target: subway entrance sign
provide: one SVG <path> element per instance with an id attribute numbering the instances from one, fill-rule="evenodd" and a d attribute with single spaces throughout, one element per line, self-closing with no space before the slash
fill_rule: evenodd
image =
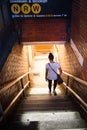
<path id="1" fill-rule="evenodd" d="M 72 2 L 72 0 L 9 0 L 10 4 L 11 13 L 11 17 L 14 19 L 15 18 L 35 18 L 50 17 L 61 17 L 70 18 L 71 14 Z"/>

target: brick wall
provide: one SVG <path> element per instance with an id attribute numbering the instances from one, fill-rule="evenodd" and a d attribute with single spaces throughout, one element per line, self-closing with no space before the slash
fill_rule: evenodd
<path id="1" fill-rule="evenodd" d="M 78 0 L 73 0 L 72 11 L 71 28 L 71 38 L 73 41 L 76 47 L 83 58 L 84 60 L 82 67 L 81 64 L 80 64 L 76 55 L 71 47 L 70 43 L 66 43 L 65 45 L 59 45 L 57 46 L 58 50 L 59 59 L 61 66 L 63 70 L 84 80 L 87 81 L 87 36 L 86 38 L 87 30 L 87 1 L 85 0 L 84 1 L 82 0 L 76 1 Z M 77 82 L 72 81 L 71 84 L 74 90 L 87 102 L 87 96 L 86 91 L 87 93 L 87 87 L 84 85 L 82 85 Z"/>
<path id="2" fill-rule="evenodd" d="M 68 72 L 68 73 L 73 75 L 77 77 L 86 81 L 85 75 L 81 66 L 77 59 L 77 58 L 70 45 L 70 43 L 66 43 L 65 45 L 57 45 L 57 49 L 58 53 L 59 61 L 63 71 Z M 73 90 L 77 92 L 80 97 L 82 97 L 87 103 L 87 96 L 86 91 L 87 93 L 87 87 L 85 85 L 81 85 L 81 83 L 76 82 L 76 81 L 71 78 L 70 77 L 69 84 L 70 82 L 69 86 L 71 85 Z M 67 81 L 67 78 L 63 73 L 62 76 L 65 82 Z"/>
<path id="3" fill-rule="evenodd" d="M 77 59 L 77 58 L 74 53 L 70 45 L 70 43 L 65 43 L 67 44 L 61 45 L 62 44 L 57 45 L 58 55 L 59 59 L 58 59 L 60 63 L 63 70 L 64 71 L 65 71 L 80 78 L 82 78 L 82 73 L 81 75 L 82 71 L 81 73 L 81 67 Z"/>
<path id="4" fill-rule="evenodd" d="M 11 81 L 15 79 L 16 78 L 17 78 L 22 75 L 28 71 L 28 61 L 27 54 L 27 50 L 26 46 L 24 46 L 20 44 L 18 44 L 16 43 L 8 57 L 6 62 L 1 72 L 0 73 L 0 85 L 2 85 Z"/>
<path id="5" fill-rule="evenodd" d="M 86 10 L 87 6 L 87 1 L 85 0 L 84 1 L 82 0 L 76 1 L 78 0 L 73 0 L 72 12 L 72 16 L 71 31 L 71 37 L 73 40 L 78 50 L 84 59 L 84 62 L 82 68 L 81 66 L 82 75 L 83 73 L 83 77 L 87 82 L 87 35 L 86 37 L 87 33 L 87 8 Z"/>
<path id="6" fill-rule="evenodd" d="M 7 85 L 9 85 L 10 81 L 12 81 L 17 78 L 21 76 L 27 72 L 28 72 L 28 62 L 27 51 L 27 47 L 20 44 L 15 43 L 15 44 L 11 52 L 8 57 L 2 70 L 0 73 L 0 88 L 4 88 L 0 90 L 0 102 L 4 111 L 6 108 L 18 93 L 22 88 L 22 86 L 21 81 L 19 81 L 14 85 L 12 85 L 9 89 Z M 23 84 L 25 85 L 27 82 L 28 81 L 28 77 L 26 76 L 27 77 L 23 78 Z"/>
<path id="7" fill-rule="evenodd" d="M 71 25 L 71 38 L 73 41 L 76 47 L 83 58 L 84 60 L 83 65 L 82 67 L 77 58 L 77 57 L 74 52 L 72 48 L 71 47 L 70 43 L 66 43 L 63 47 L 63 45 L 57 45 L 59 46 L 58 53 L 59 51 L 60 60 L 64 70 L 67 72 L 68 72 L 78 77 L 87 81 L 87 39 L 86 35 L 87 31 L 87 9 L 86 11 L 87 2 L 86 0 L 82 1 L 83 0 L 76 1 L 78 0 L 73 0 L 72 10 Z"/>
<path id="8" fill-rule="evenodd" d="M 47 19 L 35 19 L 23 20 L 22 23 L 22 35 L 21 39 L 22 37 L 22 42 L 29 42 L 40 41 L 38 42 L 43 41 L 65 41 L 66 39 L 66 19 L 61 19 L 63 18 L 59 19 L 58 18 L 56 19 L 49 18 Z"/>

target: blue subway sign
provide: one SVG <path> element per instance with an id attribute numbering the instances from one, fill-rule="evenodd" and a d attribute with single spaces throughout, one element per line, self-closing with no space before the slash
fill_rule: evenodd
<path id="1" fill-rule="evenodd" d="M 72 4 L 72 0 L 9 0 L 10 4 L 11 13 L 11 17 L 14 19 L 15 18 L 38 18 L 42 17 L 40 18 L 45 17 L 62 17 L 69 18 L 71 15 Z"/>

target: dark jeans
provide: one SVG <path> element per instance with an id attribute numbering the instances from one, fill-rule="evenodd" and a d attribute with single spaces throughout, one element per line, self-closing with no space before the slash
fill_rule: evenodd
<path id="1" fill-rule="evenodd" d="M 48 87 L 50 92 L 51 92 L 52 84 L 52 80 L 48 80 Z M 53 80 L 54 84 L 54 86 L 53 91 L 55 91 L 57 84 L 57 80 Z"/>

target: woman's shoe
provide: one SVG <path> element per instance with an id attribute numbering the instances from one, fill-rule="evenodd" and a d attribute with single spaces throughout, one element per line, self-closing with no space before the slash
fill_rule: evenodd
<path id="1" fill-rule="evenodd" d="M 53 91 L 54 95 L 56 96 L 57 95 L 56 91 Z"/>
<path id="2" fill-rule="evenodd" d="M 50 96 L 51 95 L 51 91 L 49 91 Z"/>

